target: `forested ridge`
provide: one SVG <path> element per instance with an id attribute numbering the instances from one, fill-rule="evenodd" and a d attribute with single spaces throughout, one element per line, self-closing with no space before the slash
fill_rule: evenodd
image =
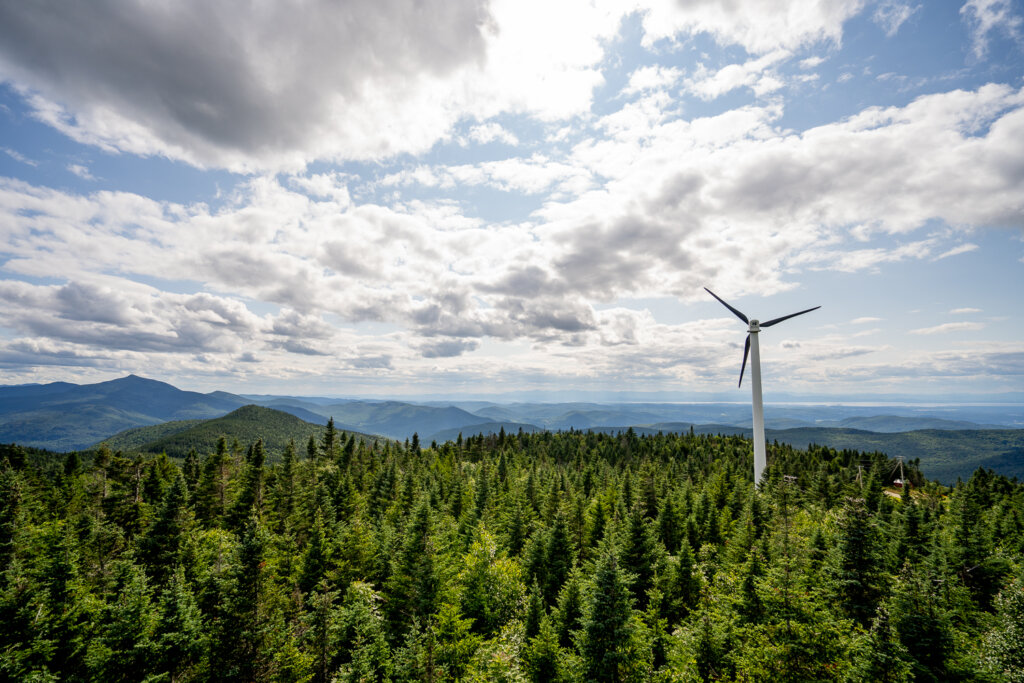
<path id="1" fill-rule="evenodd" d="M 905 475 L 915 486 L 888 490 L 896 464 L 882 454 L 769 445 L 769 468 L 759 491 L 753 487 L 751 442 L 735 436 L 571 432 L 478 436 L 429 447 L 345 437 L 329 425 L 320 437 L 270 454 L 263 444 L 218 441 L 180 461 L 99 450 L 86 459 L 0 446 L 0 676 L 7 680 L 178 681 L 698 681 L 890 681 L 1024 681 L 1024 485 L 982 469 L 952 489 L 925 480 L 911 463 Z"/>

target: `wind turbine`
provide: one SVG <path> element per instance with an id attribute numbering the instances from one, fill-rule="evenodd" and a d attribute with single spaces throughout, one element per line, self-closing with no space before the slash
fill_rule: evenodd
<path id="1" fill-rule="evenodd" d="M 764 430 L 763 409 L 758 334 L 761 329 L 770 327 L 780 322 L 818 309 L 818 306 L 767 321 L 762 323 L 755 319 L 751 320 L 743 313 L 729 304 L 705 287 L 705 290 L 748 325 L 748 330 L 738 386 L 741 386 L 748 355 L 751 357 L 752 375 L 753 434 L 754 452 L 754 485 L 759 487 L 761 478 L 766 465 L 766 442 Z"/>

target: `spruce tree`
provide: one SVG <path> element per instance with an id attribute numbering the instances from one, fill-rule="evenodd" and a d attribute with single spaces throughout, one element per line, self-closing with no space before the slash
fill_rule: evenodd
<path id="1" fill-rule="evenodd" d="M 207 632 L 195 597 L 185 577 L 184 569 L 180 565 L 175 568 L 160 598 L 159 618 L 154 636 L 155 670 L 168 673 L 171 681 L 182 680 L 198 663 L 207 646 Z"/>
<path id="2" fill-rule="evenodd" d="M 544 561 L 543 582 L 541 586 L 546 605 L 553 605 L 557 599 L 558 594 L 572 567 L 572 559 L 575 555 L 569 535 L 565 514 L 560 511 L 555 517 L 554 522 L 547 535 L 544 551 Z"/>
<path id="3" fill-rule="evenodd" d="M 197 487 L 196 502 L 197 518 L 208 523 L 222 521 L 228 510 L 228 484 L 232 469 L 232 459 L 228 452 L 226 439 L 222 436 L 217 440 L 215 452 L 206 459 Z"/>
<path id="4" fill-rule="evenodd" d="M 254 511 L 257 516 L 262 516 L 264 491 L 264 485 L 266 453 L 264 447 L 263 441 L 260 437 L 251 448 L 247 456 L 246 466 L 237 496 L 232 509 L 232 519 L 235 527 L 240 528 Z"/>
<path id="5" fill-rule="evenodd" d="M 264 677 L 268 662 L 265 649 L 265 639 L 267 634 L 266 589 L 270 577 L 266 561 L 268 546 L 267 534 L 258 516 L 253 514 L 246 523 L 222 589 L 222 601 L 214 616 L 213 653 L 218 663 L 219 676 L 228 681 L 253 681 Z"/>
<path id="6" fill-rule="evenodd" d="M 310 537 L 302 561 L 298 587 L 305 593 L 310 593 L 327 574 L 330 563 L 330 551 L 322 513 L 318 508 Z"/>
<path id="7" fill-rule="evenodd" d="M 633 601 L 626 575 L 621 568 L 613 548 L 607 548 L 598 561 L 590 600 L 577 643 L 583 662 L 586 680 L 616 682 L 626 680 L 634 662 L 630 659 L 635 629 L 632 610 Z"/>
<path id="8" fill-rule="evenodd" d="M 404 634 L 414 621 L 424 622 L 427 617 L 435 612 L 439 604 L 441 581 L 433 537 L 433 514 L 428 497 L 423 497 L 417 505 L 404 532 L 404 544 L 393 561 L 391 575 L 387 581 L 385 593 L 387 597 L 386 609 L 392 637 Z"/>
<path id="9" fill-rule="evenodd" d="M 329 461 L 333 461 L 336 454 L 335 452 L 337 444 L 337 433 L 335 429 L 333 416 L 329 418 L 321 442 L 321 451 L 325 459 Z"/>
<path id="10" fill-rule="evenodd" d="M 340 680 L 348 682 L 388 681 L 392 667 L 391 652 L 385 636 L 384 622 L 379 609 L 381 596 L 366 583 L 354 582 L 347 590 L 341 614 L 340 629 L 341 645 L 349 660 L 341 667 Z"/>
<path id="11" fill-rule="evenodd" d="M 631 592 L 639 609 L 645 609 L 648 601 L 647 593 L 654 585 L 654 577 L 662 568 L 665 552 L 648 520 L 643 514 L 640 506 L 636 504 L 627 519 L 620 554 L 620 562 L 623 569 L 632 576 Z"/>
<path id="12" fill-rule="evenodd" d="M 534 683 L 556 683 L 563 680 L 562 661 L 563 656 L 556 631 L 550 619 L 545 616 L 540 623 L 537 635 L 529 640 L 524 649 L 523 655 L 530 678 Z"/>
<path id="13" fill-rule="evenodd" d="M 536 636 L 539 631 L 541 620 L 546 614 L 542 592 L 536 581 L 535 581 L 528 595 L 526 613 L 524 620 L 524 632 L 526 637 L 529 638 Z"/>
<path id="14" fill-rule="evenodd" d="M 879 550 L 879 537 L 874 520 L 862 499 L 849 499 L 844 507 L 839 526 L 839 535 L 831 569 L 832 589 L 845 613 L 865 627 L 869 625 L 882 594 L 881 556 Z"/>
<path id="15" fill-rule="evenodd" d="M 852 669 L 849 676 L 850 681 L 858 681 L 884 683 L 902 683 L 912 680 L 910 666 L 908 662 L 909 654 L 898 638 L 890 622 L 890 615 L 886 607 L 879 606 L 869 632 L 855 644 L 852 654 Z"/>
<path id="16" fill-rule="evenodd" d="M 194 524 L 192 511 L 189 506 L 187 485 L 183 475 L 179 473 L 168 489 L 155 519 L 139 543 L 141 557 L 150 573 L 158 585 L 162 585 L 170 575 L 179 560 L 179 555 Z"/>

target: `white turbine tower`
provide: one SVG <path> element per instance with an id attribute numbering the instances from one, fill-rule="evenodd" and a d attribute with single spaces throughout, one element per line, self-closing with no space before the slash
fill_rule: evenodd
<path id="1" fill-rule="evenodd" d="M 752 377 L 753 436 L 754 454 L 754 483 L 758 488 L 766 465 L 766 442 L 764 430 L 763 409 L 758 334 L 761 329 L 770 327 L 780 322 L 818 309 L 818 306 L 761 323 L 757 319 L 752 320 L 705 287 L 705 290 L 749 326 L 746 340 L 738 387 L 741 386 L 748 355 L 751 357 Z"/>

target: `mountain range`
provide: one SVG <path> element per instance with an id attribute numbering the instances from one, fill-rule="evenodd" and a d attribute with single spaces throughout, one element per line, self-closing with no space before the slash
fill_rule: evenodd
<path id="1" fill-rule="evenodd" d="M 197 428 L 204 435 L 219 427 L 200 427 L 202 421 L 221 418 L 247 405 L 257 405 L 292 415 L 308 426 L 290 425 L 283 433 L 308 435 L 332 418 L 338 430 L 403 440 L 417 434 L 425 445 L 476 433 L 552 430 L 623 430 L 631 426 L 642 432 L 694 430 L 701 432 L 750 434 L 750 403 L 569 403 L 465 401 L 435 401 L 416 403 L 403 401 L 231 394 L 223 391 L 204 393 L 185 391 L 163 382 L 131 375 L 111 381 L 86 385 L 67 383 L 0 386 L 0 441 L 59 451 L 87 449 L 118 434 L 120 447 L 134 447 Z M 1004 474 L 1024 476 L 1024 408 L 1020 404 L 916 405 L 767 404 L 768 437 L 803 447 L 810 443 L 864 450 L 878 450 L 912 459 L 919 456 L 926 474 L 947 481 L 983 462 L 997 463 Z M 124 436 L 123 431 L 157 425 L 161 428 Z M 176 453 L 185 436 L 167 444 L 169 454 Z"/>

